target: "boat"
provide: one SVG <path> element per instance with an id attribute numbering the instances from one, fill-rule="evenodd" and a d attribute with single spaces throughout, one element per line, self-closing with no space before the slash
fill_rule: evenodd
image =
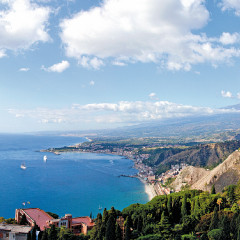
<path id="1" fill-rule="evenodd" d="M 43 160 L 45 163 L 47 161 L 47 157 L 48 156 L 44 155 Z"/>
<path id="2" fill-rule="evenodd" d="M 102 210 L 102 208 L 99 204 L 99 210 Z"/>
<path id="3" fill-rule="evenodd" d="M 25 170 L 27 167 L 26 168 L 25 163 L 22 163 L 20 167 L 21 167 L 21 169 Z"/>

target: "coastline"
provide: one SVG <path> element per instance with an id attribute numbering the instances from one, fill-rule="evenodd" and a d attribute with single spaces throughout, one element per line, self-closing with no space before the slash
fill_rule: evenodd
<path id="1" fill-rule="evenodd" d="M 136 163 L 134 158 L 118 154 L 107 152 L 96 152 L 90 151 L 72 150 L 62 151 L 50 150 L 46 149 L 44 150 L 39 150 L 42 152 L 51 152 L 57 155 L 59 155 L 62 153 L 66 152 L 83 153 L 98 153 L 110 155 L 115 155 L 119 156 L 124 157 L 130 160 L 134 163 L 133 166 L 133 168 L 139 171 L 135 164 Z M 145 192 L 148 196 L 148 200 L 151 201 L 154 197 L 158 195 L 154 189 L 153 185 L 146 182 L 143 178 L 138 175 L 134 175 L 136 176 L 125 176 L 128 177 L 134 177 L 138 179 L 144 184 L 144 188 Z M 76 147 L 80 145 L 81 146 L 84 142 L 82 143 L 74 144 L 74 146 L 68 146 L 71 147 Z M 87 137 L 84 138 L 88 141 L 85 142 L 92 142 L 93 140 Z"/>
<path id="2" fill-rule="evenodd" d="M 135 177 L 138 178 L 144 185 L 145 192 L 148 196 L 150 202 L 155 196 L 157 196 L 157 195 L 152 185 L 148 184 L 146 181 L 139 177 Z"/>

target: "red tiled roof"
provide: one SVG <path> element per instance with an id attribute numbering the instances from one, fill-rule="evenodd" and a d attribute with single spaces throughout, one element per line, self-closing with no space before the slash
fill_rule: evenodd
<path id="1" fill-rule="evenodd" d="M 52 217 L 42 210 L 38 208 L 31 208 L 29 209 L 23 209 L 24 212 L 33 219 L 40 228 L 43 231 L 45 227 L 49 226 L 47 225 L 47 221 L 51 220 L 54 218 Z"/>
<path id="2" fill-rule="evenodd" d="M 84 223 L 89 227 L 93 226 L 95 225 L 93 221 L 92 223 L 90 217 L 76 217 L 78 218 L 73 218 L 72 221 L 72 225 L 75 225 L 80 223 Z"/>

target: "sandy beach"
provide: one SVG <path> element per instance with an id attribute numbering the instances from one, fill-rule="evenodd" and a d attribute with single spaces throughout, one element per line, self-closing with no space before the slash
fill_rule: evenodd
<path id="1" fill-rule="evenodd" d="M 146 181 L 139 177 L 137 177 L 144 185 L 146 194 L 148 195 L 149 201 L 152 200 L 156 195 L 157 197 L 157 195 L 152 185 L 147 183 Z"/>

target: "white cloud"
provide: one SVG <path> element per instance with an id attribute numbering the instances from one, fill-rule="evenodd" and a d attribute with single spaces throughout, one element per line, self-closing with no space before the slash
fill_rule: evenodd
<path id="1" fill-rule="evenodd" d="M 189 71 L 192 65 L 200 63 L 209 62 L 213 65 L 223 62 L 228 61 L 232 58 L 240 55 L 240 50 L 233 48 L 225 48 L 218 39 L 208 38 L 204 35 L 197 35 L 192 33 L 193 30 L 200 29 L 208 23 L 209 19 L 209 13 L 204 4 L 205 0 L 170 0 L 166 1 L 152 0 L 104 0 L 100 6 L 92 8 L 87 11 L 82 11 L 76 14 L 71 18 L 65 19 L 60 23 L 61 31 L 60 35 L 65 47 L 67 56 L 76 58 L 82 66 L 89 68 L 93 59 L 99 63 L 95 69 L 97 69 L 107 63 L 121 66 L 128 63 L 145 62 L 152 62 L 158 64 L 171 70 L 179 70 L 183 69 Z"/>
<path id="2" fill-rule="evenodd" d="M 50 72 L 56 72 L 60 73 L 64 71 L 68 68 L 69 68 L 70 65 L 68 61 L 64 61 L 64 59 L 62 62 L 55 64 L 47 68 L 43 66 L 42 67 L 43 70 Z"/>
<path id="3" fill-rule="evenodd" d="M 78 62 L 79 64 L 80 65 L 86 68 L 92 68 L 96 70 L 100 69 L 101 66 L 104 66 L 104 64 L 102 60 L 96 57 L 92 58 L 86 57 L 84 56 L 80 58 Z"/>
<path id="4" fill-rule="evenodd" d="M 240 99 L 240 92 L 238 93 L 237 94 L 237 98 Z"/>
<path id="5" fill-rule="evenodd" d="M 27 68 L 23 67 L 24 68 L 20 68 L 19 71 L 23 72 L 27 72 L 31 69 L 29 68 Z"/>
<path id="6" fill-rule="evenodd" d="M 221 6 L 223 11 L 230 10 L 234 10 L 236 15 L 239 16 L 240 16 L 240 1 L 238 0 L 222 0 L 221 4 L 219 5 Z"/>
<path id="7" fill-rule="evenodd" d="M 8 49 L 13 50 L 27 49 L 35 43 L 40 41 L 45 42 L 49 40 L 50 38 L 47 32 L 47 27 L 50 9 L 46 7 L 42 7 L 34 3 L 29 0 L 0 0 L 0 51 Z"/>
<path id="8" fill-rule="evenodd" d="M 237 33 L 235 33 L 231 34 L 227 32 L 223 32 L 219 40 L 222 44 L 226 45 L 230 44 L 234 44 L 238 42 L 239 44 L 240 40 L 240 35 Z"/>
<path id="9" fill-rule="evenodd" d="M 5 50 L 1 49 L 3 50 L 0 49 L 0 58 L 2 58 L 6 56 L 7 56 Z"/>
<path id="10" fill-rule="evenodd" d="M 149 94 L 149 98 L 153 100 L 158 100 L 158 98 L 156 94 L 157 93 L 153 93 L 153 92 Z"/>
<path id="11" fill-rule="evenodd" d="M 233 96 L 231 92 L 230 91 L 226 91 L 222 90 L 221 93 L 222 97 L 228 98 L 232 98 Z"/>
<path id="12" fill-rule="evenodd" d="M 75 104 L 70 108 L 62 109 L 46 109 L 41 108 L 30 110 L 25 110 L 9 109 L 9 113 L 18 116 L 24 116 L 27 118 L 32 118 L 41 123 L 104 123 L 121 124 L 123 125 L 137 123 L 154 120 L 163 119 L 201 115 L 207 115 L 232 112 L 234 110 L 214 109 L 206 107 L 197 107 L 188 105 L 184 105 L 165 101 L 146 102 L 140 101 L 131 102 L 127 101 L 122 101 L 117 103 L 96 103 L 83 105 Z"/>
<path id="13" fill-rule="evenodd" d="M 95 83 L 94 81 L 90 81 L 89 83 L 92 87 L 93 85 L 94 87 Z"/>
<path id="14" fill-rule="evenodd" d="M 126 63 L 119 61 L 116 60 L 112 62 L 112 65 L 119 66 L 126 66 Z"/>

